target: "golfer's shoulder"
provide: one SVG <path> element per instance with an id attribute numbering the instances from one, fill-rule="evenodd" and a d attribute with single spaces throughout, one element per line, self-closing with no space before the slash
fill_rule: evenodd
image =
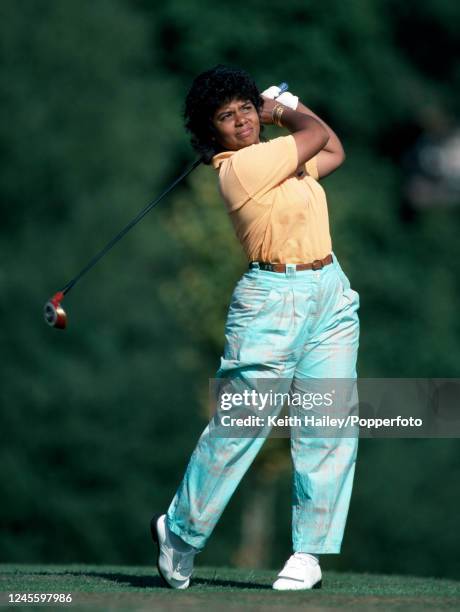
<path id="1" fill-rule="evenodd" d="M 232 158 L 232 168 L 239 181 L 248 192 L 256 192 L 279 185 L 284 180 L 294 173 L 297 167 L 297 150 L 294 138 L 288 135 L 249 146 L 237 151 Z"/>
<path id="2" fill-rule="evenodd" d="M 233 163 L 236 167 L 245 164 L 274 163 L 287 157 L 297 161 L 297 150 L 295 141 L 292 135 L 287 135 L 265 141 L 245 147 L 235 152 L 232 159 Z"/>
<path id="3" fill-rule="evenodd" d="M 268 163 L 272 162 L 276 163 L 281 158 L 291 158 L 297 162 L 297 151 L 295 141 L 292 135 L 289 135 L 265 141 L 245 147 L 236 151 L 224 151 L 215 155 L 212 160 L 212 164 L 215 169 L 220 170 L 223 168 L 239 170 L 242 166 L 249 166 L 256 165 L 262 162 Z"/>
<path id="4" fill-rule="evenodd" d="M 219 179 L 220 187 L 224 197 L 232 197 L 242 189 L 250 197 L 260 195 L 277 186 L 284 180 L 293 174 L 297 167 L 297 150 L 294 138 L 290 135 L 277 138 L 245 147 L 237 151 L 227 151 L 220 153 L 213 158 L 213 165 L 219 172 Z"/>

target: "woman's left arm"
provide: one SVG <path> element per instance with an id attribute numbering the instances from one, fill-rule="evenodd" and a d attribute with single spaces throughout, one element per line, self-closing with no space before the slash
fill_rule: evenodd
<path id="1" fill-rule="evenodd" d="M 298 105 L 296 110 L 305 114 L 310 115 L 319 121 L 328 132 L 329 138 L 325 146 L 317 155 L 317 166 L 319 177 L 320 178 L 324 177 L 330 174 L 340 166 L 345 161 L 345 153 L 342 145 L 338 137 L 334 131 L 318 116 L 314 112 L 299 101 Z"/>

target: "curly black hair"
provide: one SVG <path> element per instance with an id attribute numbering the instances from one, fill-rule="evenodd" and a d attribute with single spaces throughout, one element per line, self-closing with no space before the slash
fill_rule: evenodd
<path id="1" fill-rule="evenodd" d="M 234 99 L 249 100 L 253 103 L 258 113 L 263 105 L 263 100 L 253 78 L 244 70 L 219 64 L 213 68 L 202 73 L 195 78 L 185 100 L 184 117 L 186 129 L 191 133 L 191 146 L 199 153 L 204 164 L 210 164 L 212 157 L 223 150 L 216 139 L 216 131 L 212 123 L 212 119 L 217 109 L 224 104 Z"/>

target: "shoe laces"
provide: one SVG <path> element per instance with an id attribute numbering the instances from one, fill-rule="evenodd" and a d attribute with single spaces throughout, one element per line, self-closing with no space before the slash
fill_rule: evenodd
<path id="1" fill-rule="evenodd" d="M 284 569 L 291 568 L 295 569 L 316 565 L 313 559 L 301 553 L 294 553 L 288 560 L 285 565 Z"/>

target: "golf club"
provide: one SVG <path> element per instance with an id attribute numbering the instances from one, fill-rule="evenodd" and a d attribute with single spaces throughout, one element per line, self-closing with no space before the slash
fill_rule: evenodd
<path id="1" fill-rule="evenodd" d="M 60 290 L 53 295 L 45 304 L 43 313 L 45 321 L 48 325 L 57 329 L 65 329 L 67 325 L 67 314 L 61 304 L 64 297 L 89 270 L 94 267 L 99 260 L 122 238 L 153 208 L 169 193 L 173 190 L 175 186 L 192 172 L 201 162 L 201 158 L 195 161 L 187 170 L 176 179 L 171 184 L 157 199 L 147 205 L 115 236 L 91 259 L 83 269 Z M 288 84 L 284 82 L 279 85 L 280 92 L 278 95 L 288 90 Z"/>
<path id="2" fill-rule="evenodd" d="M 47 302 L 44 307 L 44 317 L 47 324 L 58 329 L 64 329 L 67 325 L 67 315 L 61 303 L 64 297 L 75 285 L 116 243 L 154 207 L 182 180 L 196 168 L 201 163 L 201 159 L 198 159 L 182 174 L 155 200 L 142 209 L 135 217 L 94 256 L 82 270 L 59 291 L 52 296 Z"/>

